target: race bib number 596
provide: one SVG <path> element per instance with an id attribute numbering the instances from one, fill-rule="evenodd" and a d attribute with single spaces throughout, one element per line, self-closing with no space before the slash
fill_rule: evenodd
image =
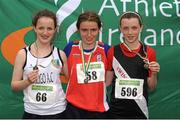
<path id="1" fill-rule="evenodd" d="M 143 95 L 143 86 L 144 80 L 142 79 L 116 79 L 115 90 L 115 98 L 128 99 L 142 99 Z"/>

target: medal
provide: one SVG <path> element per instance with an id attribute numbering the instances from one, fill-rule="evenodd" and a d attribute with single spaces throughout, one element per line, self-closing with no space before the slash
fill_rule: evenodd
<path id="1" fill-rule="evenodd" d="M 149 60 L 147 58 L 143 58 L 144 60 L 144 67 L 145 69 L 149 69 Z"/>
<path id="2" fill-rule="evenodd" d="M 36 52 L 37 55 L 36 64 L 33 68 L 33 70 L 38 70 L 38 65 L 37 67 L 38 63 L 38 56 L 39 58 L 38 51 L 38 47 L 36 41 L 35 43 L 35 47 L 37 54 Z"/>
<path id="3" fill-rule="evenodd" d="M 84 79 L 84 83 L 88 83 L 89 80 L 86 78 Z"/>
<path id="4" fill-rule="evenodd" d="M 85 76 L 87 78 L 84 79 L 84 83 L 88 83 L 89 80 L 90 82 L 89 76 L 88 78 L 88 73 L 86 73 Z"/>
<path id="5" fill-rule="evenodd" d="M 147 63 L 145 63 L 144 66 L 145 69 L 148 69 L 149 68 L 149 64 Z"/>
<path id="6" fill-rule="evenodd" d="M 38 70 L 38 68 L 36 64 L 33 68 L 33 70 Z"/>

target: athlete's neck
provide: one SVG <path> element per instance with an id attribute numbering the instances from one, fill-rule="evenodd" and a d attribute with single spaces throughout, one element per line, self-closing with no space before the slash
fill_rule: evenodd
<path id="1" fill-rule="evenodd" d="M 85 50 L 90 50 L 95 48 L 96 44 L 96 42 L 95 42 L 92 44 L 86 44 L 82 42 L 81 45 L 82 43 L 82 48 Z"/>
<path id="2" fill-rule="evenodd" d="M 36 41 L 34 44 L 34 49 L 35 47 L 36 54 L 39 54 L 36 56 L 42 57 L 46 56 L 51 53 L 52 49 L 53 49 L 52 45 L 48 44 L 41 44 Z"/>

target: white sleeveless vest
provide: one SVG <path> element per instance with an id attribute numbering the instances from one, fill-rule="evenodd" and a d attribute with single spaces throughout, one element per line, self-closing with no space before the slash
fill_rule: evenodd
<path id="1" fill-rule="evenodd" d="M 32 114 L 43 115 L 51 115 L 60 113 L 64 111 L 66 107 L 66 103 L 65 96 L 61 83 L 60 78 L 60 74 L 62 67 L 62 63 L 58 54 L 58 49 L 54 46 L 53 49 L 52 53 L 48 56 L 43 58 L 39 58 L 38 61 L 39 76 L 37 81 L 29 86 L 23 91 L 24 93 L 24 107 L 25 111 Z M 23 79 L 26 80 L 27 78 L 27 74 L 31 71 L 32 71 L 37 62 L 37 58 L 32 55 L 29 50 L 29 47 L 26 47 L 27 52 L 26 57 L 26 62 L 24 68 Z"/>

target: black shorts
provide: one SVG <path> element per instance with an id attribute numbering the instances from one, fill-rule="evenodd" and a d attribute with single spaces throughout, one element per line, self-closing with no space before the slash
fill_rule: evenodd
<path id="1" fill-rule="evenodd" d="M 60 113 L 52 115 L 39 115 L 28 113 L 24 111 L 23 118 L 21 119 L 60 119 L 65 118 L 64 111 Z"/>
<path id="2" fill-rule="evenodd" d="M 106 112 L 94 112 L 85 110 L 78 108 L 73 105 L 69 103 L 67 103 L 66 112 L 65 111 L 66 118 L 71 119 L 75 119 L 73 118 L 78 119 L 106 119 Z"/>
<path id="3" fill-rule="evenodd" d="M 107 113 L 107 114 L 108 119 L 143 119 L 144 120 L 148 118 L 141 112 L 136 111 L 132 112 L 125 112 L 125 109 L 124 111 L 122 110 L 115 110 L 110 108 Z"/>

